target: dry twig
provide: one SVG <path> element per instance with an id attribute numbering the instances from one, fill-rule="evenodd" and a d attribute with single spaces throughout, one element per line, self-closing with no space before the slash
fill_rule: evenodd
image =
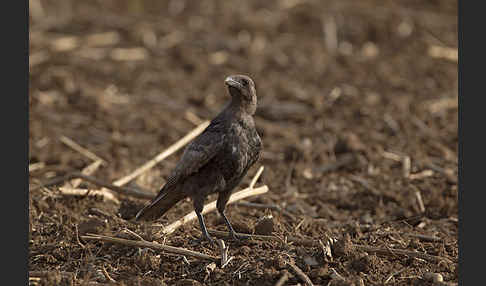
<path id="1" fill-rule="evenodd" d="M 403 176 L 404 178 L 408 178 L 410 176 L 411 166 L 411 158 L 408 156 L 403 156 L 402 161 L 402 168 Z"/>
<path id="2" fill-rule="evenodd" d="M 106 164 L 106 161 L 101 158 L 87 149 L 83 147 L 69 138 L 64 135 L 60 137 L 61 142 L 62 142 L 71 148 L 94 161 L 100 161 L 103 163 L 101 164 Z"/>
<path id="3" fill-rule="evenodd" d="M 310 246 L 320 246 L 319 242 L 312 239 L 295 237 L 293 236 L 289 236 L 285 237 L 285 240 L 281 238 L 276 236 L 262 235 L 257 235 L 242 233 L 236 233 L 236 235 L 245 238 L 249 238 L 257 240 L 268 241 L 277 241 L 281 243 L 295 243 L 299 245 Z M 212 230 L 208 230 L 209 233 L 218 237 L 227 237 L 230 235 L 229 232 L 225 231 Z"/>
<path id="4" fill-rule="evenodd" d="M 429 242 L 441 242 L 443 241 L 441 238 L 434 236 L 420 234 L 412 233 L 407 233 L 395 231 L 388 231 L 390 232 L 385 232 L 383 233 L 384 235 L 395 234 L 411 237 L 417 238 L 422 241 Z"/>
<path id="5" fill-rule="evenodd" d="M 76 223 L 75 226 L 76 239 L 79 246 L 84 249 L 85 248 L 84 244 L 82 244 L 79 238 L 79 233 L 78 226 Z"/>
<path id="6" fill-rule="evenodd" d="M 96 161 L 95 161 L 91 164 L 85 167 L 81 172 L 83 174 L 88 176 L 93 174 L 99 167 L 102 163 L 102 161 L 98 160 Z M 75 189 L 76 188 L 81 184 L 82 180 L 83 179 L 78 178 L 76 179 L 74 179 L 69 182 L 65 182 L 65 184 L 61 187 L 60 188 L 61 191 L 65 188 Z"/>
<path id="7" fill-rule="evenodd" d="M 43 278 L 48 277 L 48 275 L 52 272 L 57 272 L 55 271 L 29 271 L 29 277 L 39 277 Z M 58 272 L 62 277 L 70 279 L 73 277 L 74 277 L 74 273 L 70 272 L 60 271 Z"/>
<path id="8" fill-rule="evenodd" d="M 405 271 L 406 270 L 408 269 L 406 268 L 404 268 L 402 269 L 391 274 L 390 274 L 384 282 L 384 284 L 386 284 L 395 276 Z"/>
<path id="9" fill-rule="evenodd" d="M 134 224 L 136 223 L 129 220 L 126 220 L 113 214 L 107 213 L 97 208 L 91 208 L 88 210 L 88 214 L 106 218 L 107 219 L 115 220 L 120 223 L 125 224 Z"/>
<path id="10" fill-rule="evenodd" d="M 103 274 L 107 280 L 113 283 L 117 283 L 117 281 L 112 278 L 108 273 L 104 265 L 102 265 L 102 270 Z"/>
<path id="11" fill-rule="evenodd" d="M 147 248 L 164 251 L 171 253 L 195 257 L 206 260 L 217 262 L 221 261 L 220 258 L 208 255 L 190 250 L 161 244 L 152 242 L 144 241 L 137 241 L 118 238 L 100 235 L 92 234 L 88 234 L 80 237 L 85 240 L 91 240 L 108 242 L 120 244 L 129 246 Z"/>
<path id="12" fill-rule="evenodd" d="M 121 232 L 122 232 L 130 235 L 140 241 L 147 241 L 141 237 L 141 236 L 127 228 L 125 228 L 120 231 Z"/>
<path id="13" fill-rule="evenodd" d="M 445 59 L 453 62 L 457 62 L 458 60 L 458 49 L 456 48 L 445 47 L 441 46 L 434 45 L 429 47 L 428 52 L 429 56 L 436 58 Z"/>
<path id="14" fill-rule="evenodd" d="M 424 253 L 398 249 L 390 249 L 367 246 L 361 245 L 354 245 L 355 248 L 359 250 L 382 255 L 394 255 L 392 256 L 398 255 L 402 255 L 411 257 L 420 258 L 424 259 L 428 261 L 435 262 L 445 261 L 452 264 L 452 260 L 451 262 L 448 258 L 432 255 L 431 255 Z"/>
<path id="15" fill-rule="evenodd" d="M 419 189 L 415 187 L 415 192 L 414 192 L 416 199 L 419 211 L 422 213 L 426 212 L 425 211 L 425 208 L 421 194 L 420 190 Z"/>
<path id="16" fill-rule="evenodd" d="M 402 160 L 402 156 L 399 155 L 391 152 L 385 151 L 383 151 L 382 154 L 383 157 L 385 158 L 399 162 L 403 161 Z"/>
<path id="17" fill-rule="evenodd" d="M 197 115 L 190 111 L 186 111 L 184 115 L 186 119 L 195 125 L 199 125 L 203 123 L 204 121 L 199 117 Z"/>
<path id="18" fill-rule="evenodd" d="M 420 179 L 434 175 L 434 171 L 440 174 L 445 175 L 449 182 L 456 184 L 457 182 L 457 176 L 453 170 L 449 168 L 445 168 L 438 166 L 431 162 L 426 161 L 422 161 L 421 164 L 425 168 L 429 168 L 415 174 L 411 174 L 410 179 Z"/>
<path id="19" fill-rule="evenodd" d="M 99 196 L 103 198 L 103 201 L 110 201 L 116 204 L 120 204 L 120 202 L 116 196 L 111 192 L 102 190 L 95 190 L 80 188 L 66 188 L 60 187 L 59 189 L 63 196 L 64 195 L 79 196 L 84 197 L 88 196 L 97 197 Z"/>
<path id="20" fill-rule="evenodd" d="M 411 180 L 414 180 L 423 179 L 434 175 L 434 171 L 432 170 L 424 170 L 418 173 L 412 174 L 411 174 L 407 177 Z"/>
<path id="21" fill-rule="evenodd" d="M 148 57 L 148 53 L 146 49 L 142 47 L 135 47 L 133 48 L 115 48 L 111 51 L 110 55 L 112 60 L 119 61 L 134 61 L 143 60 L 147 58 Z"/>
<path id="22" fill-rule="evenodd" d="M 440 238 L 435 236 L 431 236 L 419 234 L 407 233 L 403 233 L 403 235 L 404 235 L 417 238 L 422 241 L 429 242 L 441 242 L 444 241 Z"/>
<path id="23" fill-rule="evenodd" d="M 275 285 L 276 286 L 283 286 L 285 283 L 289 278 L 289 274 L 287 270 L 284 270 L 282 275 L 279 279 Z"/>
<path id="24" fill-rule="evenodd" d="M 260 235 L 256 235 L 243 233 L 236 233 L 237 236 L 240 237 L 247 239 L 249 238 L 257 240 L 268 241 L 274 240 L 277 241 L 281 241 L 281 239 L 275 236 Z M 217 237 L 227 237 L 231 234 L 230 233 L 226 231 L 221 231 L 208 229 L 208 231 L 211 235 L 215 235 Z"/>
<path id="25" fill-rule="evenodd" d="M 222 239 L 220 239 L 216 241 L 221 251 L 221 263 L 220 261 L 221 268 L 224 268 L 233 258 L 234 257 L 229 257 L 228 259 L 229 247 L 227 247 Z"/>
<path id="26" fill-rule="evenodd" d="M 125 195 L 146 199 L 152 199 L 155 195 L 148 192 L 143 191 L 124 187 L 121 187 L 104 182 L 98 179 L 91 176 L 86 175 L 79 172 L 74 172 L 63 176 L 52 179 L 47 182 L 37 186 L 31 188 L 30 190 L 33 191 L 45 187 L 53 186 L 66 181 L 76 178 L 80 178 L 85 180 L 89 182 L 102 187 L 107 188 Z M 94 190 L 90 192 L 97 193 Z M 100 193 L 100 191 L 97 192 Z"/>
<path id="27" fill-rule="evenodd" d="M 338 47 L 337 30 L 337 25 L 334 16 L 330 15 L 322 20 L 322 27 L 327 51 L 333 54 L 335 53 Z"/>
<path id="28" fill-rule="evenodd" d="M 307 285 L 312 286 L 314 285 L 309 277 L 296 265 L 290 261 L 285 262 L 291 267 L 298 277 L 302 279 L 306 284 Z"/>
<path id="29" fill-rule="evenodd" d="M 35 163 L 29 164 L 29 173 L 43 168 L 45 167 L 45 163 L 43 162 L 39 162 Z"/>
<path id="30" fill-rule="evenodd" d="M 249 185 L 249 189 L 253 189 L 254 186 L 256 182 L 262 173 L 264 169 L 264 166 L 261 166 L 258 170 L 254 177 L 252 179 Z"/>

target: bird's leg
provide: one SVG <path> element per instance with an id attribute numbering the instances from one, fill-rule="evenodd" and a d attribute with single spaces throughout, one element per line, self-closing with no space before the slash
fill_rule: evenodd
<path id="1" fill-rule="evenodd" d="M 231 224 L 226 216 L 224 212 L 220 212 L 220 214 L 223 218 L 230 232 L 230 235 L 233 240 L 237 241 L 241 240 L 241 237 L 237 236 L 236 233 L 233 228 Z"/>
<path id="2" fill-rule="evenodd" d="M 209 234 L 205 225 L 203 217 L 201 213 L 200 212 L 196 212 L 196 214 L 198 218 L 199 222 L 203 237 L 201 238 L 204 238 L 208 240 L 211 244 L 214 244 L 214 241 Z"/>
<path id="3" fill-rule="evenodd" d="M 202 215 L 202 211 L 204 206 L 204 200 L 199 198 L 194 198 L 193 201 L 194 206 L 196 215 L 197 215 L 201 230 L 202 234 L 201 240 L 205 238 L 206 239 L 212 244 L 214 245 L 215 242 L 211 237 L 208 232 Z"/>
<path id="4" fill-rule="evenodd" d="M 231 192 L 221 192 L 218 197 L 217 204 L 217 208 L 219 213 L 223 218 L 229 230 L 231 238 L 236 241 L 239 241 L 243 239 L 243 237 L 237 236 L 237 235 L 232 226 L 230 222 L 224 213 L 226 204 L 229 199 Z"/>

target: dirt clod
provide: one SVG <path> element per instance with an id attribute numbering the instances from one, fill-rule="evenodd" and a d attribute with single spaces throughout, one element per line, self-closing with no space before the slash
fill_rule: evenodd
<path id="1" fill-rule="evenodd" d="M 274 229 L 274 221 L 272 216 L 265 216 L 260 219 L 257 222 L 254 227 L 255 233 L 255 234 L 262 235 L 271 235 Z"/>
<path id="2" fill-rule="evenodd" d="M 352 255 L 354 250 L 352 242 L 350 237 L 349 234 L 345 234 L 341 239 L 339 239 L 333 244 L 331 249 L 334 256 L 338 258 L 341 257 L 346 257 Z"/>
<path id="3" fill-rule="evenodd" d="M 351 262 L 351 266 L 356 272 L 360 272 L 367 273 L 371 270 L 377 267 L 377 262 L 378 258 L 374 255 L 362 255 L 362 256 L 356 259 Z"/>
<path id="4" fill-rule="evenodd" d="M 89 233 L 96 234 L 102 234 L 106 226 L 106 223 L 102 220 L 96 217 L 93 217 L 89 219 L 82 222 L 78 225 L 78 230 L 80 235 L 85 235 Z"/>
<path id="5" fill-rule="evenodd" d="M 443 282 L 443 276 L 439 273 L 437 273 L 427 272 L 423 274 L 423 278 L 428 281 L 435 282 Z"/>
<path id="6" fill-rule="evenodd" d="M 119 212 L 121 218 L 127 220 L 133 219 L 137 213 L 144 205 L 130 200 L 123 200 L 118 211 L 118 214 Z"/>

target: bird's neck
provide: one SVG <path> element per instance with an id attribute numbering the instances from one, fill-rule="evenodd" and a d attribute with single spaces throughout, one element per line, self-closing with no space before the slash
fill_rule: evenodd
<path id="1" fill-rule="evenodd" d="M 231 101 L 228 108 L 229 108 L 231 112 L 237 116 L 243 117 L 247 116 L 251 116 L 255 113 L 256 109 L 256 102 L 244 102 L 241 98 L 237 97 L 232 97 Z"/>

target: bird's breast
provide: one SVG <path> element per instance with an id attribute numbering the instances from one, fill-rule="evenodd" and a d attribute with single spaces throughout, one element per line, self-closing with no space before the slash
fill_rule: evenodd
<path id="1" fill-rule="evenodd" d="M 245 174 L 249 167 L 255 163 L 259 156 L 261 148 L 261 140 L 254 128 L 244 128 L 244 126 L 239 125 L 232 128 L 227 141 L 226 155 L 227 153 L 226 161 L 222 166 L 226 167 L 225 173 L 229 176 L 236 175 L 236 176 Z"/>

